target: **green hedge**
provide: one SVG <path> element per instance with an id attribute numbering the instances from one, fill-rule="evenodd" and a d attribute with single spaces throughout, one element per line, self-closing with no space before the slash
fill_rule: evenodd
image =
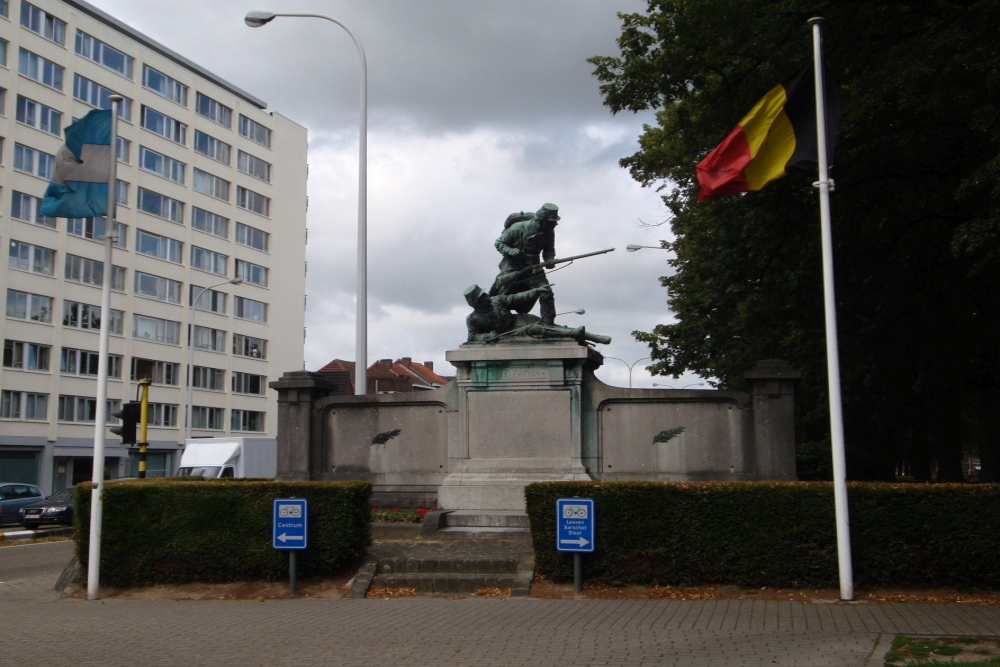
<path id="1" fill-rule="evenodd" d="M 101 584 L 119 587 L 132 587 L 164 583 L 211 582 L 284 579 L 288 577 L 288 553 L 272 548 L 273 499 L 293 497 L 308 499 L 308 546 L 297 557 L 299 577 L 333 574 L 354 564 L 365 552 L 370 542 L 370 484 L 366 482 L 281 482 L 254 480 L 193 480 L 189 478 L 109 482 L 104 488 L 101 554 Z M 88 566 L 91 484 L 78 484 L 75 499 L 76 550 L 84 572 Z"/>
<path id="2" fill-rule="evenodd" d="M 595 498 L 595 553 L 583 555 L 584 576 L 589 580 L 615 584 L 653 584 L 670 585 L 719 583 L 746 586 L 838 586 L 837 548 L 833 485 L 821 482 L 761 483 L 588 483 L 554 482 L 528 485 L 526 495 L 536 559 L 536 571 L 555 581 L 572 579 L 573 556 L 555 549 L 555 507 L 557 498 L 577 496 Z M 850 483 L 848 489 L 854 580 L 858 586 L 901 585 L 1000 588 L 1000 485 Z"/>

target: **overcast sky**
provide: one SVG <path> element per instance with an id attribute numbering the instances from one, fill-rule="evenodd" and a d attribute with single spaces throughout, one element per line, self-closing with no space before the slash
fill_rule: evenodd
<path id="1" fill-rule="evenodd" d="M 368 64 L 368 175 L 369 359 L 411 357 L 416 361 L 434 360 L 436 371 L 447 376 L 455 372 L 444 356 L 466 340 L 464 288 L 473 282 L 489 288 L 501 259 L 493 245 L 508 214 L 553 202 L 562 210 L 555 243 L 558 257 L 615 247 L 616 252 L 579 261 L 550 275 L 558 312 L 585 308 L 586 315 L 564 314 L 557 322 L 612 336 L 612 344 L 597 347 L 609 359 L 596 375 L 609 384 L 628 386 L 627 365 L 648 356 L 649 350 L 630 335 L 672 319 L 658 277 L 668 272 L 666 250 L 625 251 L 628 244 L 655 246 L 670 234 L 668 225 L 650 229 L 641 223 L 662 222 L 667 214 L 656 191 L 639 187 L 617 161 L 635 151 L 643 122 L 652 122 L 652 115 L 611 115 L 604 106 L 587 57 L 617 54 L 618 12 L 643 11 L 642 0 L 271 0 L 172 0 L 168 3 L 130 0 L 89 0 L 92 4 L 266 102 L 269 108 L 308 128 L 309 136 L 309 228 L 305 368 L 314 371 L 333 358 L 355 358 L 355 326 L 359 76 L 359 58 L 349 35 L 335 24 L 317 19 L 280 17 L 260 29 L 247 28 L 242 19 L 248 10 L 329 14 L 349 26 L 364 46 Z M 697 377 L 651 378 L 640 360 L 631 373 L 634 387 L 657 383 L 679 386 L 700 381 Z"/>

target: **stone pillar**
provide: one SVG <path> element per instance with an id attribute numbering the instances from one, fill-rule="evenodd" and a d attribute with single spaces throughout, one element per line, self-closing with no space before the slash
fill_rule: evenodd
<path id="1" fill-rule="evenodd" d="M 788 362 L 783 360 L 763 360 L 744 375 L 752 384 L 753 440 L 756 479 L 773 480 L 797 480 L 796 471 L 794 416 L 794 396 L 796 383 L 801 377 L 801 372 L 794 370 Z"/>
<path id="2" fill-rule="evenodd" d="M 305 371 L 286 372 L 280 379 L 269 383 L 269 387 L 278 392 L 278 424 L 277 441 L 278 445 L 277 480 L 304 481 L 313 479 L 313 472 L 323 471 L 322 453 L 312 444 L 322 442 L 319 430 L 323 427 L 313 409 L 315 402 L 335 390 L 335 386 L 316 373 Z"/>
<path id="3" fill-rule="evenodd" d="M 525 511 L 524 486 L 535 481 L 580 481 L 592 479 L 582 464 L 583 422 L 581 414 L 583 365 L 590 359 L 591 349 L 568 339 L 545 339 L 493 344 L 467 343 L 457 350 L 448 351 L 446 357 L 457 369 L 458 410 L 452 428 L 448 451 L 449 473 L 438 490 L 439 508 L 452 510 Z"/>

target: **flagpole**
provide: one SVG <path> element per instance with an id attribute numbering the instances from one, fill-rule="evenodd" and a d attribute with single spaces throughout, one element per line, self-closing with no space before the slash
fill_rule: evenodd
<path id="1" fill-rule="evenodd" d="M 822 59 L 821 26 L 823 18 L 815 17 L 808 20 L 813 32 L 813 48 L 818 147 L 819 179 L 814 185 L 819 191 L 822 244 L 827 351 L 828 383 L 835 508 L 840 588 L 840 598 L 845 601 L 854 599 L 849 517 L 846 478 L 846 461 L 842 410 L 833 261 L 830 203 L 829 193 L 833 182 L 829 179 L 826 122 L 826 106 Z"/>
<path id="2" fill-rule="evenodd" d="M 87 600 L 98 600 L 100 568 L 105 456 L 105 441 L 107 426 L 108 353 L 110 321 L 110 296 L 113 270 L 112 259 L 112 248 L 114 239 L 117 195 L 117 117 L 118 107 L 123 98 L 117 95 L 109 95 L 111 105 L 110 164 L 105 231 L 104 265 L 103 270 L 99 348 L 99 357 L 95 420 L 89 550 L 88 557 Z"/>

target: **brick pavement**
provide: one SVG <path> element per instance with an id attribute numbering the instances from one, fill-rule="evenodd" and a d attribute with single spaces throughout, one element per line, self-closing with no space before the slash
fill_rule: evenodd
<path id="1" fill-rule="evenodd" d="M 879 665 L 894 633 L 1000 636 L 1000 607 L 954 604 L 814 604 L 753 600 L 549 600 L 518 598 L 412 598 L 381 600 L 147 601 L 114 599 L 91 601 L 61 598 L 49 576 L 0 585 L 0 613 L 5 631 L 4 663 L 23 665 L 353 665 L 515 666 L 526 665 Z"/>

